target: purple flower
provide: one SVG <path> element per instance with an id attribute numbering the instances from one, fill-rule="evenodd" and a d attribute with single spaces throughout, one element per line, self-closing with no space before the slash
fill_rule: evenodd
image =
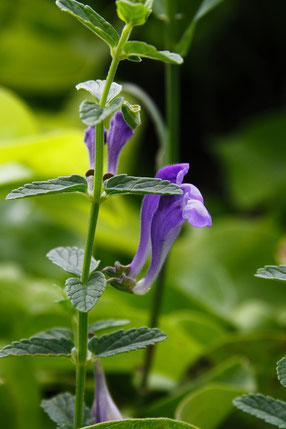
<path id="1" fill-rule="evenodd" d="M 107 386 L 102 366 L 99 359 L 94 363 L 95 384 L 96 386 L 94 402 L 92 408 L 92 413 L 95 418 L 94 424 L 115 420 L 121 420 L 123 419 L 110 394 Z"/>
<path id="2" fill-rule="evenodd" d="M 115 175 L 116 174 L 119 157 L 121 151 L 127 142 L 133 135 L 134 131 L 125 121 L 121 112 L 119 110 L 113 117 L 110 122 L 110 126 L 109 130 L 105 131 L 105 140 L 107 144 L 108 148 L 108 173 Z M 86 129 L 85 132 L 84 141 L 87 147 L 89 155 L 89 168 L 94 170 L 95 162 L 95 127 L 93 126 Z"/>
<path id="3" fill-rule="evenodd" d="M 156 177 L 169 180 L 179 185 L 183 191 L 183 195 L 169 196 L 146 195 L 144 199 L 141 212 L 141 233 L 140 240 L 137 252 L 130 266 L 128 276 L 132 278 L 137 277 L 145 263 L 150 251 L 151 253 L 151 262 L 146 275 L 140 280 L 136 284 L 132 289 L 133 294 L 143 295 L 149 290 L 159 273 L 170 249 L 175 240 L 179 234 L 184 223 L 187 221 L 193 226 L 198 228 L 212 225 L 211 217 L 204 205 L 203 197 L 200 192 L 194 185 L 188 184 L 182 184 L 183 179 L 189 168 L 189 164 L 178 164 L 162 168 L 158 173 Z"/>
<path id="4" fill-rule="evenodd" d="M 118 160 L 120 155 L 121 151 L 127 142 L 134 134 L 134 130 L 126 123 L 121 112 L 120 111 L 115 114 L 111 120 L 110 124 L 110 128 L 107 133 L 106 140 L 108 148 L 108 173 L 115 175 L 117 171 Z"/>

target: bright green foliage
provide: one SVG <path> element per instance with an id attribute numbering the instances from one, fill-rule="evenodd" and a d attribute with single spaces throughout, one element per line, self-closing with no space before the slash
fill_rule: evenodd
<path id="1" fill-rule="evenodd" d="M 125 120 L 128 125 L 133 129 L 137 128 L 141 123 L 141 117 L 140 113 L 142 108 L 138 105 L 132 105 L 125 100 L 122 106 L 122 113 Z"/>
<path id="2" fill-rule="evenodd" d="M 120 19 L 126 23 L 132 26 L 137 26 L 144 25 L 148 18 L 152 10 L 152 9 L 144 4 L 139 2 L 135 2 L 128 0 L 117 0 L 116 3 L 117 9 L 117 13 Z"/>
<path id="3" fill-rule="evenodd" d="M 200 424 L 203 429 L 216 429 L 230 413 L 233 408 L 232 401 L 238 394 L 246 391 L 234 386 L 229 386 L 214 384 L 201 389 L 185 397 L 178 407 L 175 414 L 177 419 L 197 425 Z"/>
<path id="4" fill-rule="evenodd" d="M 121 353 L 125 353 L 131 351 L 144 348 L 166 339 L 167 335 L 159 329 L 155 328 L 152 329 L 145 327 L 137 329 L 133 328 L 127 331 L 121 330 L 113 332 L 114 333 L 104 335 L 100 337 L 93 337 L 89 342 L 88 348 L 95 356 L 100 358 L 110 356 Z"/>
<path id="5" fill-rule="evenodd" d="M 55 179 L 51 179 L 46 181 L 36 181 L 14 190 L 6 196 L 6 199 L 15 199 L 46 195 L 49 194 L 55 194 L 77 192 L 83 193 L 87 194 L 87 182 L 85 178 L 79 175 L 73 175 L 69 176 L 65 176 L 59 177 Z"/>
<path id="6" fill-rule="evenodd" d="M 69 393 L 63 393 L 65 394 L 60 394 L 48 400 L 44 400 L 41 402 L 41 406 L 46 413 L 47 413 L 51 420 L 58 424 L 62 428 L 70 427 L 73 428 L 74 416 L 75 401 L 75 397 Z M 92 416 L 90 410 L 86 407 L 84 407 L 84 425 L 90 424 L 92 420 Z"/>
<path id="7" fill-rule="evenodd" d="M 246 412 L 280 428 L 286 428 L 286 403 L 261 394 L 250 394 L 248 395 L 244 395 L 235 399 L 233 403 L 238 408 L 245 412 Z"/>
<path id="8" fill-rule="evenodd" d="M 106 80 L 102 80 L 98 79 L 96 80 L 97 81 L 91 80 L 77 84 L 76 87 L 77 90 L 82 89 L 86 90 L 88 92 L 94 97 L 96 98 L 97 102 L 100 102 L 104 89 L 106 82 Z M 112 82 L 111 86 L 109 90 L 106 102 L 107 102 L 108 105 L 113 99 L 119 95 L 122 90 L 122 85 L 117 84 L 116 82 Z"/>
<path id="9" fill-rule="evenodd" d="M 143 57 L 155 60 L 164 61 L 162 62 L 173 64 L 183 64 L 183 58 L 179 54 L 167 51 L 168 50 L 161 51 L 157 50 L 157 48 L 152 45 L 139 41 L 128 41 L 124 46 L 123 53 L 127 58 L 130 56 Z"/>
<path id="10" fill-rule="evenodd" d="M 98 124 L 102 122 L 110 116 L 114 115 L 121 107 L 124 101 L 123 97 L 118 97 L 111 102 L 106 108 L 103 108 L 97 104 L 88 100 L 84 100 L 81 104 L 79 110 L 81 119 L 83 123 L 89 126 L 93 126 Z"/>
<path id="11" fill-rule="evenodd" d="M 66 290 L 68 297 L 73 305 L 78 311 L 86 313 L 93 308 L 96 304 L 99 298 L 102 294 L 105 288 L 106 284 L 106 280 L 104 276 L 101 272 L 93 272 L 90 276 L 88 280 L 87 285 L 83 285 L 78 278 L 70 278 L 66 280 Z"/>
<path id="12" fill-rule="evenodd" d="M 277 367 L 277 375 L 280 382 L 283 387 L 286 387 L 286 359 L 284 356 L 279 362 L 278 360 Z"/>
<path id="13" fill-rule="evenodd" d="M 74 246 L 72 247 L 58 247 L 49 251 L 47 255 L 48 259 L 56 265 L 63 269 L 65 271 L 76 276 L 80 277 L 82 273 L 83 262 L 84 256 L 84 250 Z M 100 261 L 96 261 L 92 256 L 90 264 L 90 273 L 94 271 L 98 266 Z"/>
<path id="14" fill-rule="evenodd" d="M 92 333 L 96 332 L 110 328 L 127 325 L 128 324 L 131 322 L 127 320 L 116 320 L 110 319 L 108 320 L 101 320 L 90 325 L 89 325 L 88 329 L 90 333 Z"/>
<path id="15" fill-rule="evenodd" d="M 28 339 L 13 342 L 13 343 L 4 347 L 0 352 L 0 358 L 3 358 L 13 356 L 23 356 L 28 355 L 64 357 L 70 358 L 72 350 L 74 346 L 72 339 L 72 332 L 66 329 L 54 329 L 40 333 Z"/>
<path id="16" fill-rule="evenodd" d="M 109 179 L 104 182 L 104 187 L 105 191 L 108 195 L 121 194 L 136 194 L 140 195 L 149 194 L 172 195 L 179 195 L 183 193 L 179 186 L 168 181 L 157 178 L 148 178 L 129 176 L 125 174 L 121 174 L 113 177 Z"/>
<path id="17" fill-rule="evenodd" d="M 118 429 L 191 429 L 191 428 L 195 429 L 199 429 L 194 426 L 181 422 L 165 418 L 159 418 L 155 419 L 135 419 L 119 421 L 114 421 L 98 424 L 94 426 L 89 426 L 84 429 L 107 429 L 111 428 Z"/>
<path id="18" fill-rule="evenodd" d="M 177 51 L 183 56 L 187 55 L 189 49 L 195 33 L 197 23 L 207 14 L 213 9 L 220 4 L 224 0 L 203 0 L 196 13 L 183 35 L 177 46 Z"/>
<path id="19" fill-rule="evenodd" d="M 92 31 L 99 37 L 107 43 L 112 47 L 116 46 L 119 40 L 119 36 L 117 32 L 111 24 L 109 23 L 89 6 L 81 3 L 74 0 L 57 0 L 56 3 L 58 7 L 62 10 L 71 14 Z"/>
<path id="20" fill-rule="evenodd" d="M 284 282 L 286 279 L 286 266 L 284 265 L 277 266 L 273 265 L 268 265 L 263 268 L 258 269 L 257 274 L 256 272 L 256 277 L 259 277 L 269 279 L 283 280 Z"/>

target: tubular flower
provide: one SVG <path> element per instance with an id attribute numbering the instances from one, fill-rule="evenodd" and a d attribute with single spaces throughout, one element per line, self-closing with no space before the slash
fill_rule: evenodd
<path id="1" fill-rule="evenodd" d="M 123 419 L 110 394 L 106 382 L 105 377 L 101 363 L 99 359 L 94 363 L 95 384 L 96 386 L 94 402 L 92 408 L 92 413 L 95 418 L 94 424 L 115 420 L 123 420 Z"/>
<path id="2" fill-rule="evenodd" d="M 111 120 L 110 124 L 110 128 L 107 132 L 106 136 L 106 140 L 108 148 L 108 173 L 115 175 L 117 171 L 117 167 L 120 153 L 123 148 L 127 142 L 133 135 L 134 131 L 125 121 L 121 112 L 120 111 L 115 114 Z"/>
<path id="3" fill-rule="evenodd" d="M 113 117 L 110 122 L 110 129 L 105 131 L 105 141 L 108 147 L 108 173 L 115 175 L 116 174 L 119 157 L 121 151 L 130 138 L 134 135 L 134 131 L 125 121 L 121 112 L 117 112 Z M 94 170 L 95 162 L 95 127 L 91 126 L 85 130 L 84 141 L 88 150 L 89 158 L 89 168 Z"/>
<path id="4" fill-rule="evenodd" d="M 183 179 L 189 169 L 189 164 L 177 164 L 162 168 L 158 173 L 156 177 L 175 183 L 182 189 L 183 194 L 170 196 L 150 195 L 145 196 L 143 202 L 141 212 L 141 231 L 139 244 L 137 252 L 130 265 L 126 267 L 122 267 L 118 262 L 114 269 L 107 270 L 108 275 L 114 275 L 118 278 L 111 279 L 111 284 L 116 287 L 138 295 L 142 295 L 148 292 L 159 273 L 170 249 L 175 240 L 179 234 L 184 223 L 187 221 L 193 226 L 198 228 L 212 225 L 212 219 L 204 204 L 203 198 L 198 188 L 191 184 L 182 184 Z M 151 262 L 148 270 L 145 276 L 137 282 L 137 279 L 150 253 L 151 253 Z"/>

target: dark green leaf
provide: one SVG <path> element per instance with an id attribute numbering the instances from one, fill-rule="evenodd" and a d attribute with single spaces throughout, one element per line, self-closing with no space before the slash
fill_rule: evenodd
<path id="1" fill-rule="evenodd" d="M 97 332 L 105 329 L 114 327 L 123 326 L 128 324 L 131 322 L 128 320 L 116 320 L 111 319 L 107 320 L 102 320 L 94 323 L 90 325 L 89 326 L 88 330 L 92 333 L 93 332 Z"/>
<path id="2" fill-rule="evenodd" d="M 117 32 L 111 24 L 109 23 L 89 6 L 81 3 L 74 0 L 57 0 L 56 3 L 58 7 L 62 10 L 71 14 L 92 31 L 99 37 L 107 43 L 112 47 L 116 46 L 119 40 L 119 36 Z"/>
<path id="3" fill-rule="evenodd" d="M 76 247 L 57 247 L 57 248 L 50 250 L 46 256 L 50 259 L 49 260 L 67 272 L 76 276 L 80 277 L 82 273 L 83 262 L 84 258 L 84 250 Z M 94 271 L 98 266 L 100 261 L 96 261 L 92 256 L 90 266 L 90 273 Z"/>
<path id="4" fill-rule="evenodd" d="M 50 194 L 69 193 L 74 192 L 87 193 L 87 182 L 85 178 L 81 176 L 77 175 L 73 175 L 69 176 L 65 176 L 59 177 L 55 179 L 51 179 L 46 181 L 37 181 L 27 184 L 14 190 L 6 196 L 6 199 L 15 199 L 47 195 L 45 194 Z"/>
<path id="5" fill-rule="evenodd" d="M 123 21 L 128 24 L 132 26 L 137 26 L 144 25 L 148 18 L 152 10 L 140 2 L 135 2 L 128 0 L 116 0 L 117 11 L 118 17 Z"/>
<path id="6" fill-rule="evenodd" d="M 157 178 L 149 178 L 129 176 L 125 174 L 120 174 L 109 179 L 104 182 L 104 187 L 105 191 L 108 195 L 119 194 L 136 194 L 140 195 L 149 194 L 172 195 L 179 195 L 183 193 L 179 186 L 168 181 Z"/>
<path id="7" fill-rule="evenodd" d="M 105 357 L 136 350 L 144 348 L 148 346 L 164 340 L 167 338 L 167 334 L 156 328 L 151 329 L 146 327 L 143 327 L 138 329 L 132 329 L 125 331 L 121 330 L 99 337 L 93 337 L 89 342 L 89 350 L 97 357 Z"/>
<path id="8" fill-rule="evenodd" d="M 124 46 L 123 53 L 126 57 L 133 56 L 143 57 L 155 60 L 164 61 L 162 62 L 173 64 L 183 64 L 183 58 L 179 54 L 167 51 L 167 50 L 162 51 L 158 51 L 157 48 L 144 42 L 138 41 L 128 41 Z"/>
<path id="9" fill-rule="evenodd" d="M 105 288 L 106 284 L 106 280 L 104 275 L 100 272 L 93 272 L 90 276 L 86 286 L 82 284 L 80 280 L 76 278 L 70 278 L 66 280 L 66 291 L 69 298 L 71 302 L 76 309 L 81 312 L 87 312 L 93 308 L 96 304 L 99 298 L 102 294 Z"/>
<path id="10" fill-rule="evenodd" d="M 286 359 L 284 356 L 277 364 L 277 372 L 278 378 L 280 382 L 283 387 L 286 387 Z"/>
<path id="11" fill-rule="evenodd" d="M 98 79 L 96 81 L 92 80 L 87 81 L 77 84 L 76 87 L 77 90 L 82 89 L 88 91 L 91 95 L 95 97 L 98 102 L 101 100 L 104 89 L 106 82 L 106 80 L 102 80 Z M 107 99 L 107 104 L 116 97 L 117 97 L 122 90 L 122 85 L 117 84 L 116 82 L 112 82 L 111 87 L 110 87 Z"/>
<path id="12" fill-rule="evenodd" d="M 80 117 L 83 123 L 89 126 L 93 126 L 102 122 L 108 117 L 112 115 L 121 108 L 124 100 L 123 97 L 118 97 L 111 102 L 106 108 L 103 108 L 97 104 L 87 100 L 84 100 L 81 104 L 79 109 L 80 113 Z"/>
<path id="13" fill-rule="evenodd" d="M 267 397 L 261 394 L 251 394 L 247 395 L 244 395 L 235 399 L 233 403 L 236 407 L 247 413 L 257 417 L 263 420 L 280 428 L 286 428 L 286 403 L 267 396 Z"/>
<path id="14" fill-rule="evenodd" d="M 268 265 L 263 268 L 258 269 L 258 270 L 255 276 L 258 277 L 270 279 L 282 280 L 286 281 L 286 266 L 284 265 L 276 266 L 272 265 Z"/>
<path id="15" fill-rule="evenodd" d="M 141 107 L 138 105 L 132 105 L 126 101 L 125 100 L 122 106 L 122 112 L 124 119 L 131 128 L 134 129 L 141 124 L 141 115 L 140 117 Z"/>
<path id="16" fill-rule="evenodd" d="M 189 25 L 180 40 L 177 47 L 177 51 L 184 57 L 187 53 L 189 49 L 193 39 L 196 27 L 197 24 L 202 17 L 203 17 L 222 2 L 224 0 L 203 0 L 194 17 L 191 21 Z"/>
<path id="17" fill-rule="evenodd" d="M 194 429 L 199 429 L 194 426 L 189 424 L 173 420 L 166 418 L 158 418 L 152 419 L 146 418 L 148 419 L 134 419 L 118 421 L 112 421 L 104 423 L 97 424 L 93 426 L 89 426 L 84 429 L 107 429 L 111 428 L 118 429 L 189 429 L 193 428 Z"/>
<path id="18" fill-rule="evenodd" d="M 13 342 L 13 343 L 4 347 L 0 352 L 0 358 L 10 357 L 11 356 L 24 356 L 28 355 L 45 356 L 61 356 L 69 358 L 71 357 L 71 353 L 74 346 L 72 339 L 72 332 L 68 330 L 59 328 L 40 333 L 28 339 Z"/>
<path id="19" fill-rule="evenodd" d="M 75 401 L 75 397 L 69 393 L 63 393 L 65 394 L 60 394 L 52 398 L 41 402 L 41 406 L 48 415 L 52 421 L 58 424 L 62 428 L 73 427 L 74 417 Z M 92 417 L 90 411 L 87 407 L 84 407 L 84 424 L 87 425 L 92 421 Z"/>

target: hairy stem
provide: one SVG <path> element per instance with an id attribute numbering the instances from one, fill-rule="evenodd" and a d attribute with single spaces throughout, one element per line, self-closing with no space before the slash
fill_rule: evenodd
<path id="1" fill-rule="evenodd" d="M 86 286 L 89 276 L 89 272 L 98 217 L 101 193 L 102 193 L 102 184 L 104 161 L 104 125 L 101 123 L 96 126 L 95 135 L 95 165 L 93 201 L 91 206 L 85 250 L 81 282 Z M 77 345 L 78 349 L 77 353 L 76 372 L 76 391 L 74 429 L 82 428 L 83 422 L 83 411 L 86 373 L 88 346 L 88 313 L 78 312 Z M 132 27 L 126 25 L 122 32 L 120 40 L 116 48 L 108 73 L 105 85 L 100 102 L 100 107 L 105 107 L 109 91 L 117 70 L 120 61 L 120 57 L 123 45 L 128 40 Z"/>

